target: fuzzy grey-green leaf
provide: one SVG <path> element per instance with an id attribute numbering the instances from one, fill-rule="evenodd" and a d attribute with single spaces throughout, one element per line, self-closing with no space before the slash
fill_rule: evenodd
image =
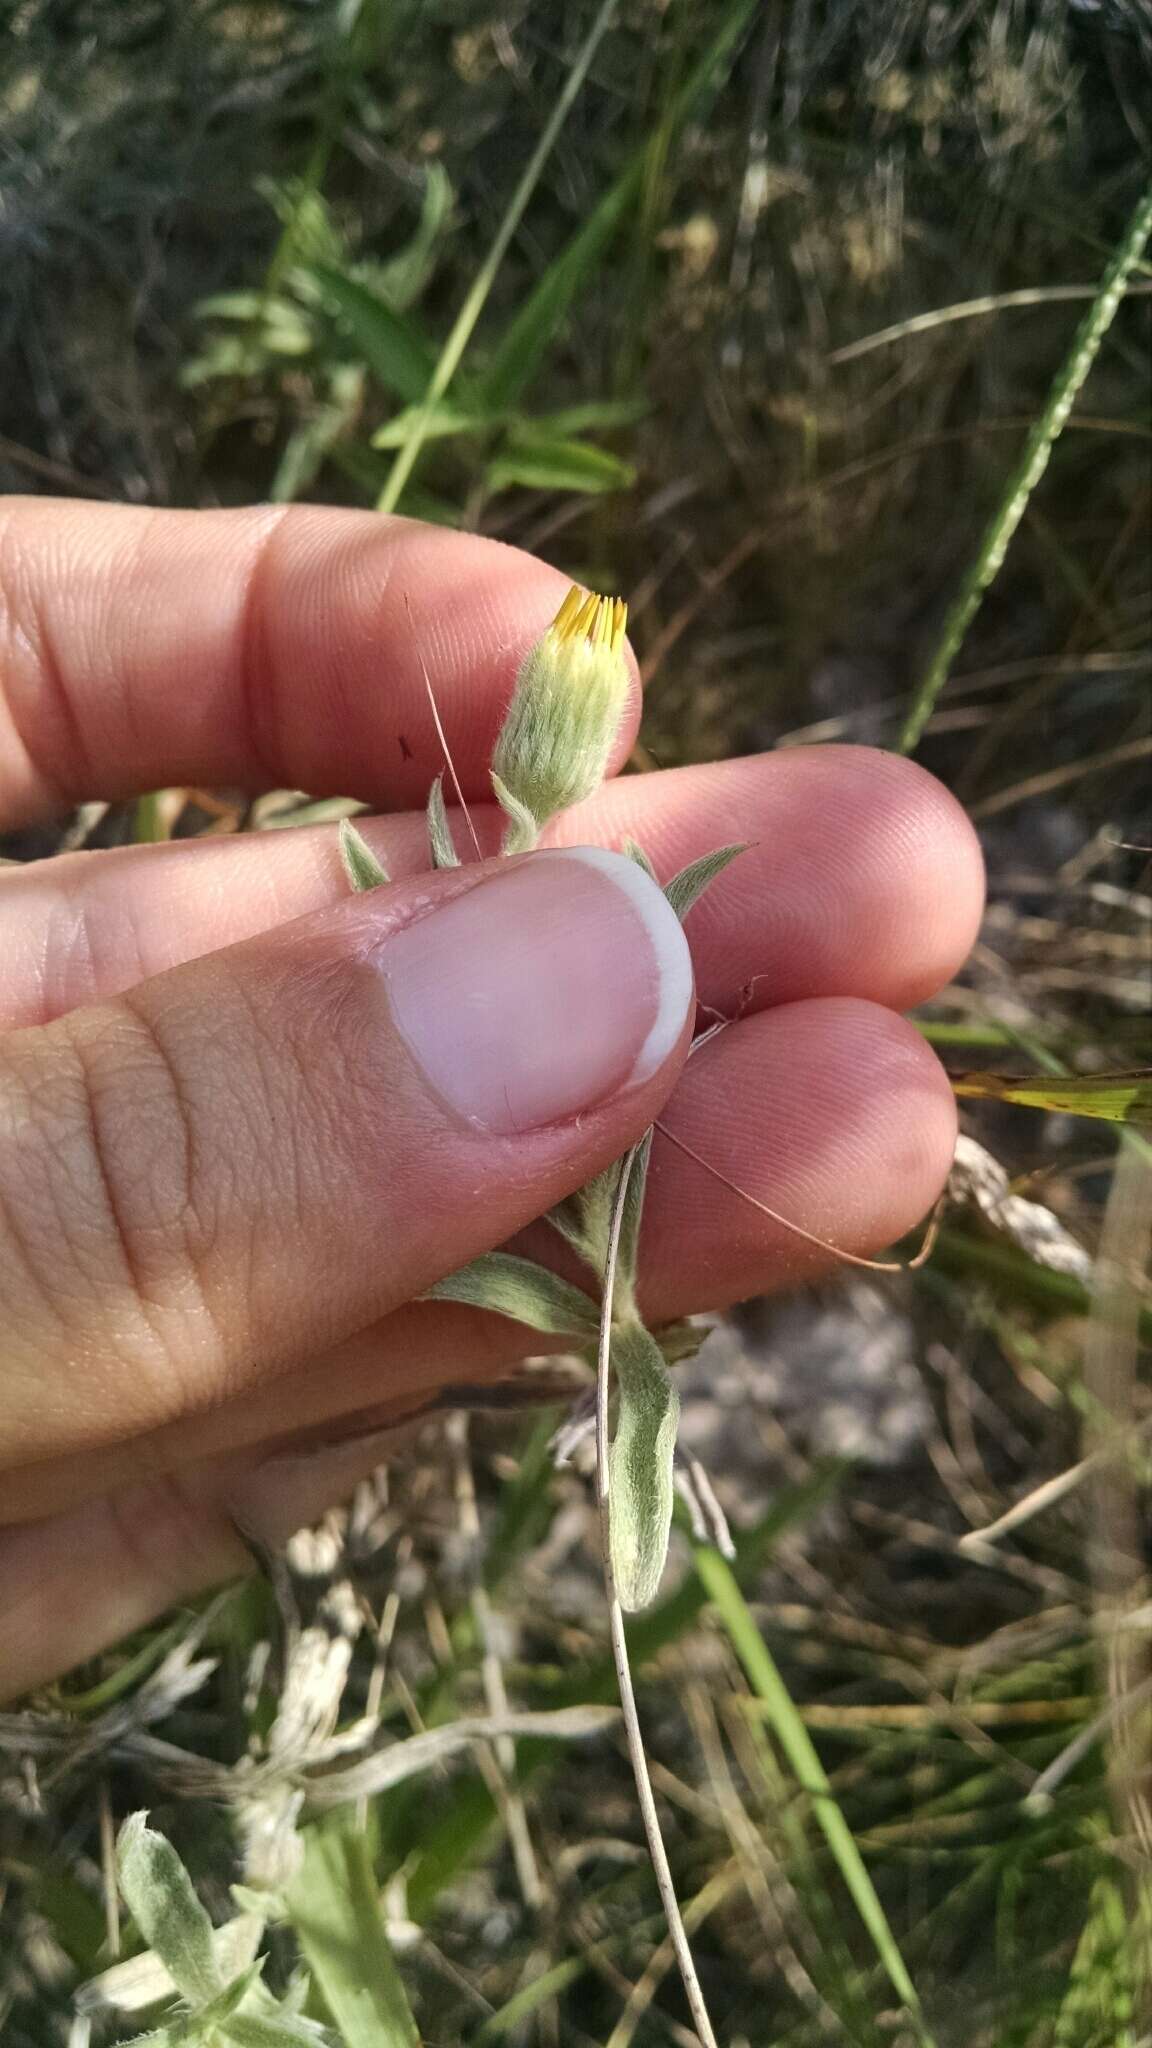
<path id="1" fill-rule="evenodd" d="M 449 826 L 443 793 L 443 774 L 436 777 L 430 789 L 427 804 L 426 816 L 432 862 L 436 869 L 446 869 L 460 865 Z"/>
<path id="2" fill-rule="evenodd" d="M 460 1302 L 493 1311 L 550 1334 L 590 1337 L 595 1335 L 599 1325 L 599 1306 L 580 1290 L 531 1261 L 512 1254 L 495 1252 L 480 1256 L 458 1272 L 445 1277 L 430 1290 L 425 1298 Z"/>
<path id="3" fill-rule="evenodd" d="M 645 872 L 649 878 L 659 886 L 657 877 L 651 862 L 642 847 L 632 839 L 628 838 L 624 840 L 621 851 Z"/>
<path id="4" fill-rule="evenodd" d="M 213 1951 L 212 1925 L 175 1850 L 160 1834 L 148 1828 L 146 1812 L 135 1812 L 121 1827 L 117 1847 L 118 1874 L 123 1896 L 145 1941 L 160 1957 L 181 1995 L 193 2006 L 204 2005 L 222 1993 L 225 1988 Z"/>
<path id="5" fill-rule="evenodd" d="M 346 876 L 353 891 L 363 892 L 389 882 L 388 873 L 354 825 L 346 818 L 339 826 L 339 848 Z"/>
<path id="6" fill-rule="evenodd" d="M 727 845 L 701 857 L 677 873 L 665 886 L 664 893 L 681 922 L 711 884 L 739 854 L 747 849 L 748 842 Z"/>
<path id="7" fill-rule="evenodd" d="M 649 1605 L 657 1593 L 665 1564 L 674 1503 L 673 1467 L 680 1401 L 655 1338 L 637 1322 L 626 1322 L 612 1331 L 611 1360 L 618 1388 L 616 1429 L 609 1456 L 608 1521 L 612 1571 L 620 1603 L 626 1612 L 635 1612 Z"/>
<path id="8" fill-rule="evenodd" d="M 502 850 L 506 855 L 528 851 L 535 847 L 539 836 L 540 822 L 528 807 L 512 794 L 495 770 L 490 770 L 490 777 L 494 793 L 510 822 L 504 838 Z"/>

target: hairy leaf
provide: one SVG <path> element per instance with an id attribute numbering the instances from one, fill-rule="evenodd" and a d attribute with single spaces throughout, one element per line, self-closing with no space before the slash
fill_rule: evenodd
<path id="1" fill-rule="evenodd" d="M 194 2006 L 206 2004 L 226 1989 L 213 1951 L 213 1929 L 208 1916 L 179 1857 L 166 1839 L 148 1827 L 145 1811 L 131 1815 L 120 1830 L 117 1847 L 119 1882 L 126 1902 L 145 1941 L 160 1957 L 180 1994 Z"/>
<path id="2" fill-rule="evenodd" d="M 339 843 L 341 858 L 347 878 L 354 892 L 364 892 L 386 883 L 390 880 L 386 870 L 358 831 L 349 820 L 343 819 L 339 829 Z"/>
<path id="3" fill-rule="evenodd" d="M 638 843 L 629 838 L 624 841 L 621 849 L 623 853 L 643 870 L 653 882 L 659 882 L 655 871 L 647 855 Z"/>
<path id="4" fill-rule="evenodd" d="M 527 1259 L 501 1251 L 485 1254 L 437 1283 L 425 1298 L 461 1302 L 502 1314 L 538 1330 L 560 1335 L 595 1336 L 599 1323 L 599 1307 L 585 1293 Z"/>
<path id="5" fill-rule="evenodd" d="M 664 890 L 667 899 L 682 921 L 707 889 L 738 855 L 747 849 L 747 842 L 729 844 L 703 856 L 680 871 L 669 881 Z"/>
<path id="6" fill-rule="evenodd" d="M 489 771 L 494 794 L 510 821 L 505 837 L 502 851 L 507 854 L 529 851 L 535 846 L 539 836 L 540 822 L 530 810 L 514 796 L 495 771 Z"/>
<path id="7" fill-rule="evenodd" d="M 674 1503 L 674 1457 L 680 1401 L 655 1338 L 636 1321 L 614 1328 L 611 1341 L 611 1361 L 619 1391 L 616 1427 L 609 1458 L 609 1533 L 612 1569 L 621 1606 L 629 1613 L 648 1606 L 656 1595 L 665 1564 Z"/>
<path id="8" fill-rule="evenodd" d="M 436 869 L 446 869 L 460 865 L 448 821 L 443 793 L 443 774 L 436 777 L 430 789 L 427 804 L 426 816 L 432 862 Z"/>

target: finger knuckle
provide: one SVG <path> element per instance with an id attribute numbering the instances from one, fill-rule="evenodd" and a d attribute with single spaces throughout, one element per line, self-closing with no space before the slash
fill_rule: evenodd
<path id="1" fill-rule="evenodd" d="M 202 1276 L 202 1237 L 195 1200 L 195 1134 L 179 1066 L 144 1013 L 123 1004 L 107 1011 L 79 1013 L 44 1033 L 19 1033 L 0 1090 L 0 1208 L 3 1236 L 0 1260 L 28 1351 L 48 1350 L 81 1386 L 88 1366 L 97 1387 L 110 1364 L 134 1368 L 120 1376 L 112 1426 L 121 1431 L 135 1409 L 151 1423 L 184 1408 L 189 1385 L 213 1385 L 220 1366 L 220 1335 Z"/>

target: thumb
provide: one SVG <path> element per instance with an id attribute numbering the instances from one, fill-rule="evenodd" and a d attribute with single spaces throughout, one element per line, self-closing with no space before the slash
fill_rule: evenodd
<path id="1" fill-rule="evenodd" d="M 121 999 L 0 1040 L 0 1325 L 7 1331 L 0 1468 L 134 1435 L 228 1396 L 352 1334 L 511 1234 L 621 1153 L 656 1115 L 680 1068 L 693 1008 L 691 962 L 677 919 L 656 886 L 631 860 L 595 849 L 565 849 L 433 875 L 361 896 L 145 982 Z"/>

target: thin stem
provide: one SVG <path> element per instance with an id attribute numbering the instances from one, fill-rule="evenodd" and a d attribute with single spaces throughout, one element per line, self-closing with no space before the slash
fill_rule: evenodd
<path id="1" fill-rule="evenodd" d="M 382 513 L 394 512 L 423 445 L 431 411 L 446 392 L 462 358 L 500 266 L 566 118 L 588 72 L 591 62 L 616 10 L 617 0 L 604 0 L 512 198 L 491 247 L 468 292 L 438 358 L 421 406 L 415 413 L 405 440 L 399 449 L 376 507 Z"/>
<path id="2" fill-rule="evenodd" d="M 598 1352 L 596 1403 L 597 1493 L 602 1533 L 603 1566 L 608 1604 L 612 1652 L 621 1700 L 626 1738 L 648 1848 L 662 1905 L 693 2022 L 703 2048 L 719 2048 L 699 1983 L 664 1844 L 651 1782 L 631 1673 L 623 1614 L 616 1588 L 611 1558 L 609 1487 L 609 1408 L 612 1313 L 619 1248 L 628 1183 L 639 1147 L 635 1147 L 624 1157 L 613 1208 L 603 1283 L 603 1303 Z"/>
<path id="3" fill-rule="evenodd" d="M 986 592 L 999 571 L 1011 541 L 1095 359 L 1152 230 L 1152 189 L 1149 185 L 1138 202 L 1122 240 L 1053 383 L 1042 414 L 1033 427 L 1020 460 L 985 531 L 981 544 L 947 613 L 937 647 L 916 690 L 901 737 L 900 750 L 909 754 L 917 745 L 962 642 Z"/>

